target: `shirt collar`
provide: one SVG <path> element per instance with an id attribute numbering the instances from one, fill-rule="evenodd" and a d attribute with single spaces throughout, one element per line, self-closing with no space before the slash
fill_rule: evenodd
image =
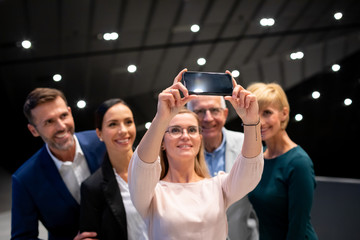
<path id="1" fill-rule="evenodd" d="M 80 156 L 84 156 L 83 152 L 81 148 L 77 138 L 75 134 L 72 136 L 74 137 L 76 149 L 75 148 L 74 164 L 78 164 L 79 158 Z M 46 144 L 46 148 L 50 156 L 54 162 L 58 170 L 59 169 L 60 169 L 63 163 L 64 162 L 60 160 L 54 156 L 51 152 L 47 143 Z"/>
<path id="2" fill-rule="evenodd" d="M 212 153 L 207 152 L 205 148 L 205 153 L 208 154 L 213 154 L 217 152 L 218 152 L 225 147 L 225 141 L 226 143 L 225 135 L 225 131 L 223 127 L 222 130 L 222 141 L 219 147 L 215 149 Z"/>

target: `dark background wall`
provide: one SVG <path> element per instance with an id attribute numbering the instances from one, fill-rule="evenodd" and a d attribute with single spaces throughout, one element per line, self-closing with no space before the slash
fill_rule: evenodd
<path id="1" fill-rule="evenodd" d="M 287 91 L 291 109 L 291 120 L 287 130 L 291 138 L 305 149 L 313 160 L 316 176 L 323 176 L 353 178 L 360 179 L 360 171 L 355 167 L 360 159 L 358 155 L 360 115 L 360 54 L 359 52 L 338 63 L 342 66 L 339 72 L 331 72 L 330 66 L 321 73 L 292 88 Z M 27 123 L 22 113 L 22 105 L 27 93 L 20 90 L 16 94 L 18 101 L 11 103 L 5 98 L 6 94 L 1 94 L 1 101 L 4 107 L 1 119 L 3 135 L 1 166 L 11 173 L 13 172 L 43 144 L 42 139 L 32 137 L 26 126 Z M 94 128 L 93 119 L 94 106 L 82 111 L 72 106 L 77 131 L 85 130 Z M 240 119 L 236 119 L 227 123 L 226 128 L 242 131 Z M 311 98 L 311 94 L 315 89 L 321 93 L 320 99 L 315 100 Z M 304 117 L 301 122 L 296 122 L 293 117 L 300 112 Z M 344 106 L 343 102 L 345 98 L 351 98 L 353 102 L 351 106 Z M 142 130 L 137 133 L 137 143 L 146 131 Z"/>
<path id="2" fill-rule="evenodd" d="M 360 201 L 360 181 L 352 179 L 341 179 L 322 177 L 317 177 L 317 186 L 314 195 L 314 199 L 311 214 L 311 218 L 313 226 L 318 236 L 319 240 L 358 240 L 360 235 L 359 223 L 360 207 L 359 203 Z"/>
<path id="3" fill-rule="evenodd" d="M 351 178 L 360 178 L 360 170 L 356 167 L 360 159 L 358 151 L 359 144 L 360 122 L 360 53 L 356 53 L 340 63 L 341 67 L 340 71 L 336 72 L 331 71 L 330 67 L 323 72 L 286 91 L 290 105 L 291 110 L 290 115 L 290 121 L 287 130 L 290 138 L 305 149 L 313 161 L 316 176 L 325 176 Z M 240 125 L 240 119 L 227 123 L 228 128 L 242 130 Z M 316 100 L 311 97 L 312 92 L 316 90 L 321 93 L 320 98 Z M 303 116 L 303 120 L 299 122 L 294 121 L 294 116 L 300 112 Z M 353 103 L 349 106 L 345 106 L 343 102 L 345 98 L 351 98 Z"/>

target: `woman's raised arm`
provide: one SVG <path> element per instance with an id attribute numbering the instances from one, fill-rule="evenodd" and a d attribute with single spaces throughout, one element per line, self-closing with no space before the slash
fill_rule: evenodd
<path id="1" fill-rule="evenodd" d="M 188 94 L 188 91 L 182 83 L 180 82 L 182 78 L 183 73 L 187 71 L 187 69 L 183 69 L 175 78 L 172 85 L 161 92 L 158 97 L 157 112 L 152 122 L 150 127 L 143 137 L 138 146 L 138 155 L 141 160 L 148 163 L 152 163 L 157 159 L 161 145 L 162 140 L 166 129 L 168 125 L 171 120 L 187 102 L 197 97 L 196 96 Z M 181 98 L 180 91 L 183 93 L 184 97 Z"/>

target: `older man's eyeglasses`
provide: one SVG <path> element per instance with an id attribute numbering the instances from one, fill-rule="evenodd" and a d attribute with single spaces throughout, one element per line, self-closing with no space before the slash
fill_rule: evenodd
<path id="1" fill-rule="evenodd" d="M 171 137 L 178 138 L 182 136 L 185 129 L 186 129 L 187 133 L 190 137 L 194 137 L 198 136 L 201 131 L 201 128 L 198 126 L 190 126 L 186 128 L 183 128 L 179 126 L 170 126 L 165 132 L 165 133 L 169 133 Z"/>
<path id="2" fill-rule="evenodd" d="M 212 116 L 215 117 L 219 115 L 220 115 L 220 114 L 223 109 L 224 108 L 211 108 L 207 109 L 200 109 L 194 110 L 194 114 L 195 113 L 197 114 L 199 118 L 203 118 L 206 114 L 207 111 L 209 111 Z"/>

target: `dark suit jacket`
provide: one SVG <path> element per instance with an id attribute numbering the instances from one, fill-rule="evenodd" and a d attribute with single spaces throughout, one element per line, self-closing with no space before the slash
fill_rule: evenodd
<path id="1" fill-rule="evenodd" d="M 38 239 L 38 221 L 40 220 L 48 231 L 48 239 L 51 240 L 72 240 L 76 235 L 79 230 L 79 223 L 80 207 L 65 185 L 55 164 L 48 153 L 45 145 L 22 165 L 12 176 L 12 226 L 11 233 L 12 239 Z M 95 131 L 87 131 L 76 133 L 79 143 L 87 161 L 91 173 L 95 172 L 101 164 L 105 151 L 105 147 L 103 143 L 98 140 Z"/>
<path id="2" fill-rule="evenodd" d="M 82 183 L 81 188 L 81 203 L 80 226 L 80 231 L 95 232 L 98 234 L 96 238 L 103 240 L 116 239 L 127 239 L 127 228 L 126 213 L 119 187 L 111 164 L 107 154 L 106 154 L 101 167 L 95 173 Z"/>

